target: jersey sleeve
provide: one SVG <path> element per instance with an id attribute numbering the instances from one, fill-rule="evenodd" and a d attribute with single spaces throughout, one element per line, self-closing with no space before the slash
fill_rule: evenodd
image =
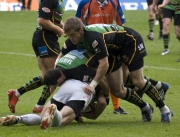
<path id="1" fill-rule="evenodd" d="M 90 0 L 81 0 L 79 4 L 78 3 L 78 7 L 76 13 L 76 17 L 80 18 L 82 13 L 82 11 L 84 7 L 89 1 Z"/>
<path id="2" fill-rule="evenodd" d="M 43 0 L 40 5 L 39 8 L 39 12 L 38 19 L 40 17 L 45 19 L 50 20 L 52 16 L 53 9 L 55 9 L 58 5 L 58 3 L 59 5 L 58 0 Z"/>
<path id="3" fill-rule="evenodd" d="M 123 12 L 120 4 L 118 0 L 117 0 L 118 6 L 117 11 L 118 9 L 116 17 L 116 22 L 119 26 L 121 22 L 122 24 L 126 23 L 126 20 Z"/>
<path id="4" fill-rule="evenodd" d="M 105 39 L 104 41 L 102 34 L 103 36 L 103 34 L 95 32 L 88 32 L 87 36 L 88 35 L 92 36 L 87 38 L 90 38 L 87 40 L 91 49 L 93 49 L 93 51 L 96 55 L 97 60 L 99 60 L 104 58 L 109 55 L 108 54 L 107 48 L 105 43 Z"/>
<path id="5" fill-rule="evenodd" d="M 88 11 L 89 5 L 90 0 L 81 0 L 81 1 L 78 6 L 76 14 L 76 17 L 80 18 L 85 25 L 86 23 L 86 19 L 88 15 Z"/>

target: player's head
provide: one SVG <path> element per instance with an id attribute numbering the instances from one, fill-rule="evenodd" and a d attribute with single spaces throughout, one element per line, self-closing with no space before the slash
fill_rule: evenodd
<path id="1" fill-rule="evenodd" d="M 44 83 L 48 86 L 60 86 L 65 80 L 62 76 L 62 72 L 57 68 L 53 69 L 51 69 L 47 71 L 44 77 Z"/>
<path id="2" fill-rule="evenodd" d="M 84 37 L 84 25 L 80 19 L 76 17 L 72 16 L 74 17 L 71 17 L 67 18 L 64 24 L 64 30 L 65 34 L 69 37 L 72 43 L 76 45 L 77 43 L 82 42 L 82 41 Z"/>

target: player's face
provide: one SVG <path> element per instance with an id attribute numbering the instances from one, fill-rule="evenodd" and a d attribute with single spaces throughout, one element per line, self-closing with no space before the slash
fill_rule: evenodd
<path id="1" fill-rule="evenodd" d="M 76 30 L 72 29 L 70 31 L 66 33 L 66 34 L 74 45 L 78 44 L 78 43 L 83 41 L 84 36 L 83 29 L 78 30 L 80 31 L 74 31 Z"/>

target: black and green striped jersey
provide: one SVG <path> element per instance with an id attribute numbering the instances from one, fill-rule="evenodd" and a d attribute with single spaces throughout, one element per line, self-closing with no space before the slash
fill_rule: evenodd
<path id="1" fill-rule="evenodd" d="M 180 14 L 180 0 L 170 0 L 170 1 L 164 8 L 170 9 L 175 11 L 175 14 Z"/>
<path id="2" fill-rule="evenodd" d="M 91 52 L 84 49 L 80 49 L 76 50 L 73 50 L 68 53 L 58 60 L 57 65 L 56 63 L 56 68 L 59 68 L 63 73 L 66 77 L 68 79 L 76 79 L 81 81 L 88 82 L 92 80 L 96 73 L 96 70 L 94 70 L 98 67 L 99 63 L 96 57 L 96 55 Z M 113 56 L 109 56 L 108 61 L 109 59 L 110 65 L 110 66 L 107 72 L 108 73 L 114 72 L 114 71 L 118 70 L 121 65 L 121 61 L 116 58 L 118 57 Z"/>
<path id="3" fill-rule="evenodd" d="M 38 13 L 38 17 L 45 18 L 43 19 L 51 20 L 51 22 L 58 26 L 59 26 L 62 19 L 62 17 L 64 13 L 64 6 L 65 8 L 64 1 L 62 0 L 40 0 L 39 3 Z"/>
<path id="4" fill-rule="evenodd" d="M 140 34 L 131 28 L 119 26 L 114 24 L 92 24 L 94 25 L 84 26 L 84 38 L 82 42 L 80 42 L 76 45 L 73 44 L 69 38 L 65 41 L 65 43 L 62 49 L 62 54 L 64 55 L 66 54 L 70 51 L 74 49 L 80 49 L 84 48 L 96 54 L 97 60 L 99 60 L 110 55 L 115 55 L 115 56 L 119 55 L 126 64 L 128 65 L 133 61 L 138 60 L 142 57 L 146 56 L 146 52 L 143 40 Z"/>
<path id="5" fill-rule="evenodd" d="M 98 63 L 97 59 L 96 59 L 94 54 L 92 52 L 85 50 L 81 49 L 79 50 L 73 50 L 71 51 L 67 54 L 58 60 L 57 65 L 56 63 L 56 68 L 59 68 L 63 73 L 67 79 L 74 79 L 86 82 L 90 82 L 94 77 L 96 73 L 96 70 L 92 68 L 92 65 L 95 66 L 99 65 L 95 63 Z M 91 67 L 88 66 L 91 64 Z"/>

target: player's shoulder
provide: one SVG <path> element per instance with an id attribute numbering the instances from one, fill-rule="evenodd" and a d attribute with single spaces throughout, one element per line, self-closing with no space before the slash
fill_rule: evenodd
<path id="1" fill-rule="evenodd" d="M 81 0 L 79 3 L 79 5 L 85 5 L 91 2 L 91 0 Z"/>

